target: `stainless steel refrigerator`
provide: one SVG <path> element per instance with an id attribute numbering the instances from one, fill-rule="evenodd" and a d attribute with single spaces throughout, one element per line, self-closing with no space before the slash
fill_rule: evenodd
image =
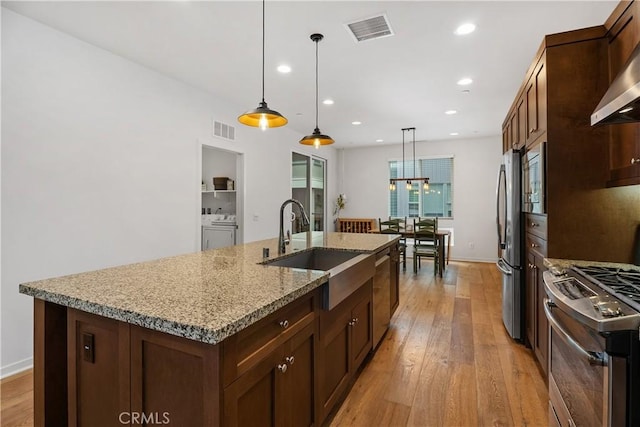
<path id="1" fill-rule="evenodd" d="M 509 150 L 503 157 L 503 162 L 499 170 L 496 194 L 497 202 L 497 227 L 500 257 L 496 264 L 502 275 L 502 312 L 503 322 L 510 336 L 516 340 L 522 341 L 524 337 L 524 267 L 522 244 L 523 240 L 521 204 L 521 153 L 517 150 Z"/>

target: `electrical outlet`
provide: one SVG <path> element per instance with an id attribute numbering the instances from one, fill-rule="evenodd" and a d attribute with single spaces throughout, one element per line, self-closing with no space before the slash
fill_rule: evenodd
<path id="1" fill-rule="evenodd" d="M 469 242 L 468 245 L 469 249 L 474 249 L 475 247 L 475 242 Z"/>
<path id="2" fill-rule="evenodd" d="M 257 214 L 253 214 L 253 221 L 255 222 L 259 221 L 259 215 Z"/>

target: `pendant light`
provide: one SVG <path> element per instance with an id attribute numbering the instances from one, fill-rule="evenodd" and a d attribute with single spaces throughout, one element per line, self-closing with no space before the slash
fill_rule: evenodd
<path id="1" fill-rule="evenodd" d="M 262 100 L 256 109 L 250 110 L 237 118 L 239 122 L 248 126 L 255 127 L 260 127 L 263 131 L 268 128 L 285 126 L 288 122 L 288 120 L 278 112 L 269 108 L 264 98 L 265 64 L 265 0 L 263 0 L 262 17 Z"/>
<path id="2" fill-rule="evenodd" d="M 394 192 L 397 188 L 396 183 L 400 181 L 406 181 L 406 189 L 411 190 L 413 186 L 413 182 L 422 182 L 425 193 L 429 190 L 429 177 L 415 177 L 405 178 L 405 131 L 413 131 L 413 138 L 412 142 L 413 146 L 413 153 L 414 175 L 416 171 L 415 143 L 415 126 L 410 128 L 405 128 L 401 129 L 403 134 L 402 139 L 402 161 L 403 169 L 402 178 L 390 178 L 389 189 Z"/>
<path id="3" fill-rule="evenodd" d="M 313 145 L 317 149 L 322 145 L 329 145 L 334 143 L 333 139 L 327 135 L 322 134 L 318 126 L 318 42 L 324 38 L 322 34 L 315 33 L 310 36 L 310 38 L 316 45 L 316 106 L 316 125 L 314 130 L 312 134 L 306 136 L 300 140 L 300 144 L 307 145 Z"/>

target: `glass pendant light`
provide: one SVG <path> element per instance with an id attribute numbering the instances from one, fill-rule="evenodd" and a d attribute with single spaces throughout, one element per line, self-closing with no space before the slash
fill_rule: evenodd
<path id="1" fill-rule="evenodd" d="M 269 108 L 264 98 L 265 52 L 265 0 L 263 0 L 262 17 L 262 100 L 256 109 L 250 110 L 237 118 L 239 122 L 248 126 L 255 127 L 260 127 L 263 131 L 268 128 L 285 126 L 288 122 L 288 120 L 278 112 Z"/>
<path id="2" fill-rule="evenodd" d="M 316 125 L 314 130 L 312 134 L 306 136 L 300 140 L 300 144 L 307 145 L 313 145 L 317 149 L 322 145 L 329 145 L 334 143 L 334 140 L 330 137 L 321 133 L 318 126 L 318 42 L 323 39 L 323 34 L 311 34 L 310 38 L 316 45 L 316 105 Z"/>

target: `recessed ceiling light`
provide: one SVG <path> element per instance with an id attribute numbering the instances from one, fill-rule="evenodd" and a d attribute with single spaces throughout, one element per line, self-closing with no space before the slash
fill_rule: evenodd
<path id="1" fill-rule="evenodd" d="M 362 123 L 359 121 L 354 121 L 353 120 L 352 125 L 359 125 Z"/>
<path id="2" fill-rule="evenodd" d="M 474 81 L 470 78 L 462 78 L 456 83 L 459 85 L 463 86 L 471 84 Z"/>
<path id="3" fill-rule="evenodd" d="M 456 136 L 460 134 L 457 132 L 453 132 L 448 135 L 452 136 Z"/>
<path id="4" fill-rule="evenodd" d="M 334 103 L 335 102 L 331 99 L 325 99 L 324 101 L 323 99 L 323 104 L 328 105 L 333 105 Z"/>
<path id="5" fill-rule="evenodd" d="M 455 35 L 466 35 L 471 33 L 476 30 L 476 26 L 472 23 L 465 23 L 461 25 L 455 30 Z"/>
<path id="6" fill-rule="evenodd" d="M 376 142 L 384 142 L 384 140 L 382 139 L 376 139 Z"/>
<path id="7" fill-rule="evenodd" d="M 446 113 L 444 114 L 451 115 L 455 114 L 458 112 L 455 110 L 448 110 L 444 112 Z"/>
<path id="8" fill-rule="evenodd" d="M 278 71 L 285 74 L 291 72 L 291 67 L 287 65 L 283 64 L 277 67 L 277 71 Z"/>

